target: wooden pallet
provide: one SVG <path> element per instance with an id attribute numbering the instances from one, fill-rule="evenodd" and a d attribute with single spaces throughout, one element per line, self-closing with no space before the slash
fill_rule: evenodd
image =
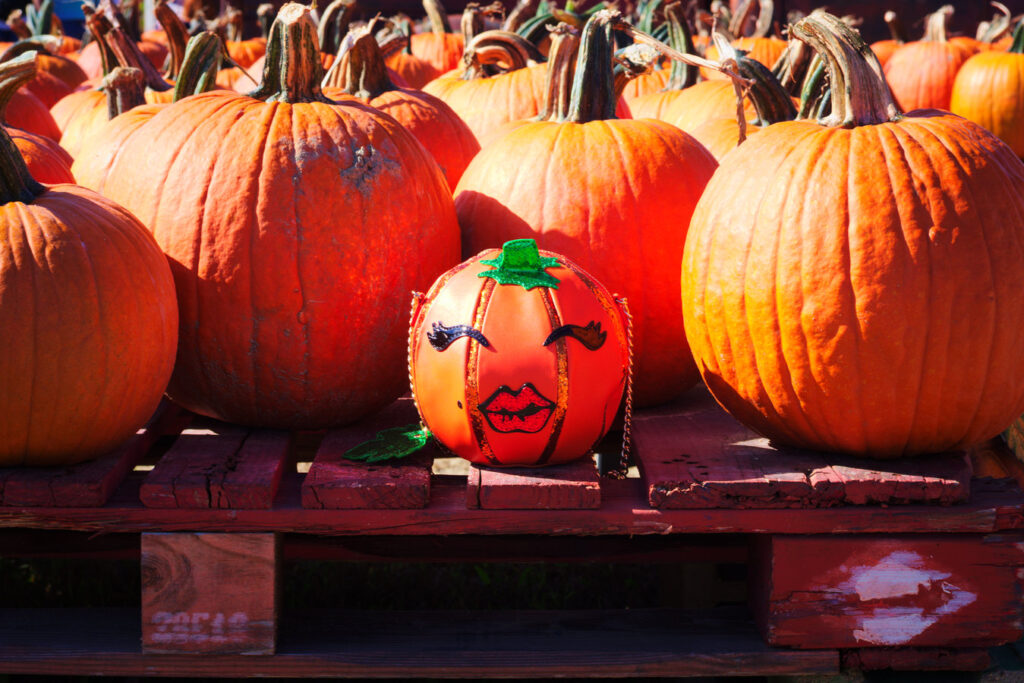
<path id="1" fill-rule="evenodd" d="M 927 668 L 934 662 L 965 670 L 987 666 L 986 649 L 1024 635 L 1024 497 L 1012 466 L 1018 462 L 1001 441 L 919 462 L 857 461 L 776 448 L 730 419 L 700 390 L 672 405 L 637 415 L 634 439 L 639 478 L 616 480 L 598 477 L 591 460 L 540 470 L 469 469 L 466 475 L 437 474 L 433 463 L 446 455 L 435 449 L 398 464 L 367 465 L 345 461 L 340 454 L 386 427 L 415 421 L 408 399 L 358 426 L 321 433 L 283 433 L 240 429 L 166 409 L 135 439 L 131 454 L 40 474 L 18 470 L 1 471 L 0 553 L 20 548 L 48 552 L 39 530 L 103 538 L 136 535 L 143 577 L 142 615 L 105 611 L 67 614 L 67 629 L 44 613 L 0 612 L 0 672 L 202 675 L 471 676 L 673 676 L 836 672 L 840 668 Z M 304 544 L 301 557 L 374 560 L 430 550 L 447 559 L 596 558 L 614 540 L 629 557 L 708 558 L 709 539 L 733 539 L 750 575 L 749 610 L 688 612 L 406 614 L 395 623 L 379 615 L 334 614 L 309 617 L 313 623 L 336 625 L 318 635 L 279 614 L 280 561 L 295 539 L 335 538 L 337 543 Z M 81 480 L 85 472 L 103 483 L 91 499 L 59 496 L 65 479 Z M 61 535 L 54 553 L 71 552 L 74 544 Z M 677 539 L 702 538 L 697 551 Z M 52 637 L 77 627 L 78 636 Z"/>

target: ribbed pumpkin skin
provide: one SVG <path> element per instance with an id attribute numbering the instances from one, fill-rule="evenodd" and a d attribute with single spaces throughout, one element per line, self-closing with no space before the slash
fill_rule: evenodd
<path id="1" fill-rule="evenodd" d="M 456 189 L 456 206 L 462 231 L 464 255 L 471 255 L 516 238 L 535 238 L 541 248 L 569 257 L 611 290 L 628 298 L 635 325 L 636 398 L 639 405 L 650 405 L 670 399 L 699 380 L 686 343 L 675 285 L 690 215 L 717 163 L 699 143 L 671 126 L 655 121 L 609 120 L 582 124 L 532 123 L 517 128 L 481 151 L 471 163 Z"/>
<path id="2" fill-rule="evenodd" d="M 759 62 L 770 69 L 772 68 L 785 49 L 787 44 L 784 40 L 770 36 L 768 37 L 742 37 L 732 41 L 731 45 L 736 48 L 748 52 L 748 57 Z M 728 78 L 720 72 L 701 67 L 701 75 L 708 80 L 724 80 Z M 707 47 L 705 54 L 706 58 L 716 62 L 719 58 L 717 48 L 712 44 Z"/>
<path id="3" fill-rule="evenodd" d="M 151 416 L 162 396 L 173 366 L 177 335 L 177 314 L 173 284 L 168 264 L 152 238 L 130 213 L 88 190 L 64 184 L 45 192 L 31 204 L 12 202 L 0 207 L 0 323 L 6 346 L 0 365 L 0 466 L 71 464 L 103 453 L 122 443 Z"/>
<path id="4" fill-rule="evenodd" d="M 424 86 L 423 91 L 440 98 L 454 110 L 473 132 L 482 147 L 487 145 L 499 133 L 502 124 L 534 117 L 542 110 L 545 102 L 547 69 L 546 64 L 538 64 L 487 78 L 463 80 L 460 72 L 447 73 Z"/>
<path id="5" fill-rule="evenodd" d="M 240 41 L 226 41 L 226 47 L 230 57 L 234 61 L 242 68 L 246 68 L 252 65 L 258 59 L 264 56 L 266 52 L 267 43 L 265 38 L 259 37 L 249 39 Z"/>
<path id="6" fill-rule="evenodd" d="M 455 187 L 469 163 L 479 150 L 480 146 L 471 130 L 451 108 L 440 99 L 422 91 L 407 89 L 400 89 L 385 92 L 368 102 L 370 106 L 393 117 L 424 146 L 441 168 L 451 189 Z M 348 96 L 341 89 L 325 88 L 323 93 L 328 97 L 338 100 Z"/>
<path id="7" fill-rule="evenodd" d="M 104 192 L 127 206 L 151 229 L 172 264 L 181 310 L 181 342 L 169 396 L 189 409 L 235 423 L 293 429 L 320 428 L 355 420 L 391 402 L 407 388 L 406 347 L 410 291 L 425 290 L 436 277 L 459 260 L 458 232 L 450 192 L 437 166 L 415 139 L 391 118 L 357 103 L 269 103 L 225 93 L 206 93 L 171 104 L 128 137 L 106 180 Z"/>
<path id="8" fill-rule="evenodd" d="M 903 43 L 897 41 L 893 39 L 886 39 L 870 44 L 871 49 L 874 53 L 883 67 L 892 55 Z"/>
<path id="9" fill-rule="evenodd" d="M 725 155 L 739 146 L 739 124 L 735 118 L 723 118 L 710 120 L 692 129 L 691 135 L 698 141 L 720 162 Z M 746 128 L 746 134 L 748 138 L 762 129 L 748 121 Z"/>
<path id="10" fill-rule="evenodd" d="M 21 154 L 33 178 L 39 182 L 49 184 L 74 183 L 75 179 L 71 171 L 72 158 L 60 145 L 46 137 L 27 132 L 14 128 L 6 128 L 8 134 Z"/>
<path id="11" fill-rule="evenodd" d="M 100 90 L 90 90 L 73 93 L 57 104 L 52 111 L 63 132 L 60 137 L 60 144 L 76 160 L 82 149 L 109 121 L 109 112 L 106 94 Z M 173 89 L 159 92 L 148 89 L 144 90 L 147 104 L 169 103 L 173 98 Z"/>
<path id="12" fill-rule="evenodd" d="M 662 69 L 656 69 L 647 74 L 643 74 L 629 81 L 625 86 L 622 93 L 622 98 L 630 105 L 630 109 L 634 110 L 633 103 L 639 98 L 646 95 L 657 93 L 665 87 L 669 79 L 670 73 L 670 69 L 664 68 Z"/>
<path id="13" fill-rule="evenodd" d="M 97 42 L 89 42 L 77 55 L 73 55 L 78 65 L 89 79 L 103 76 L 102 61 Z M 161 70 L 169 52 L 168 45 L 160 43 L 143 40 L 137 43 L 140 50 L 153 65 L 157 69 Z"/>
<path id="14" fill-rule="evenodd" d="M 415 55 L 409 54 L 402 50 L 398 50 L 386 58 L 387 66 L 402 77 L 411 88 L 421 89 L 428 83 L 443 73 L 427 61 Z"/>
<path id="15" fill-rule="evenodd" d="M 951 111 L 980 125 L 996 135 L 1010 146 L 1018 156 L 1024 156 L 1024 54 L 1004 53 L 991 51 L 977 54 L 968 59 L 957 74 L 951 98 Z"/>
<path id="16" fill-rule="evenodd" d="M 5 124 L 47 137 L 57 142 L 61 137 L 61 132 L 46 106 L 31 92 L 22 89 L 15 92 L 8 103 L 5 115 Z"/>
<path id="17" fill-rule="evenodd" d="M 1007 146 L 964 119 L 934 112 L 889 123 L 844 129 L 799 122 L 777 123 L 748 140 L 739 152 L 726 156 L 694 212 L 683 261 L 682 296 L 687 336 L 705 382 L 718 401 L 740 420 L 781 443 L 882 457 L 945 451 L 995 435 L 1024 410 L 1024 326 L 1016 324 L 1024 314 L 1024 167 Z"/>
<path id="18" fill-rule="evenodd" d="M 461 33 L 438 33 L 427 32 L 413 34 L 410 39 L 410 49 L 414 55 L 429 62 L 439 73 L 443 74 L 459 67 L 465 46 L 464 37 Z"/>
<path id="19" fill-rule="evenodd" d="M 149 104 L 138 106 L 121 114 L 97 129 L 81 148 L 71 167 L 77 183 L 105 195 L 105 185 L 111 166 L 120 153 L 124 144 L 137 129 L 146 123 L 157 113 L 167 106 L 166 104 Z"/>
<path id="20" fill-rule="evenodd" d="M 700 125 L 710 120 L 736 116 L 736 95 L 731 81 L 723 80 L 708 80 L 682 90 L 655 93 L 643 96 L 629 103 L 634 119 L 651 118 L 665 121 L 685 131 L 690 132 Z M 746 99 L 744 103 L 744 110 L 748 118 L 756 118 L 757 114 L 750 100 Z"/>
<path id="21" fill-rule="evenodd" d="M 972 54 L 971 50 L 962 44 L 919 41 L 903 45 L 894 52 L 884 66 L 884 72 L 893 94 L 904 111 L 920 109 L 936 109 L 949 110 L 953 85 L 958 71 Z"/>

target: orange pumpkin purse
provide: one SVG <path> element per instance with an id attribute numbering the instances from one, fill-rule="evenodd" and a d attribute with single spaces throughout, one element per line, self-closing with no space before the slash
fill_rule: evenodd
<path id="1" fill-rule="evenodd" d="M 534 239 L 520 239 L 481 253 L 440 276 L 426 295 L 415 300 L 410 333 L 409 362 L 413 395 L 425 427 L 448 450 L 472 462 L 495 467 L 556 465 L 582 457 L 608 432 L 626 390 L 630 373 L 627 314 L 605 287 L 567 258 L 538 249 Z"/>

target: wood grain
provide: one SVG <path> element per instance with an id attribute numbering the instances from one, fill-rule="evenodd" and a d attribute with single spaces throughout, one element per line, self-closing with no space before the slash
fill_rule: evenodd
<path id="1" fill-rule="evenodd" d="M 550 510 L 555 509 L 595 509 L 601 506 L 600 480 L 593 459 L 589 457 L 566 464 L 543 468 L 508 468 L 500 469 L 474 465 L 467 478 L 466 507 L 495 510 L 522 509 Z"/>
<path id="2" fill-rule="evenodd" d="M 775 446 L 734 419 L 719 406 L 702 387 L 689 392 L 675 404 L 635 416 L 633 434 L 636 460 L 652 507 L 667 509 L 702 508 L 804 508 L 878 504 L 885 505 L 920 503 L 948 505 L 967 501 L 970 492 L 971 464 L 966 451 L 907 459 L 879 461 Z"/>
<path id="3" fill-rule="evenodd" d="M 842 669 L 868 671 L 877 670 L 914 671 L 983 671 L 989 668 L 992 663 L 988 648 L 863 648 L 841 651 Z"/>
<path id="4" fill-rule="evenodd" d="M 288 457 L 289 435 L 285 432 L 246 429 L 218 423 L 215 431 L 207 430 L 193 434 L 183 433 L 145 479 L 139 491 L 140 499 L 147 507 L 162 508 L 269 509 L 273 504 Z"/>
<path id="5" fill-rule="evenodd" d="M 279 574 L 278 568 L 279 544 L 276 534 L 234 534 L 176 533 L 172 534 L 143 534 L 141 540 L 142 586 L 142 648 L 145 653 L 203 653 L 274 654 L 277 631 Z"/>
<path id="6" fill-rule="evenodd" d="M 416 423 L 420 420 L 411 398 L 402 398 L 383 411 L 351 427 L 328 431 L 302 484 L 302 506 L 311 509 L 405 509 L 426 507 L 430 501 L 431 467 L 435 456 L 440 454 L 435 444 L 429 443 L 421 452 L 401 460 L 371 464 L 346 460 L 343 456 L 350 448 L 371 440 L 382 430 Z"/>

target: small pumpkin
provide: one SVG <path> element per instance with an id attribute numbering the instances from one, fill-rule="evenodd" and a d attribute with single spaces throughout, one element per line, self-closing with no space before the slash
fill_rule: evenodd
<path id="1" fill-rule="evenodd" d="M 961 43 L 947 40 L 946 25 L 952 12 L 952 6 L 947 6 L 928 16 L 925 36 L 922 40 L 908 43 L 896 49 L 884 66 L 884 73 L 894 96 L 903 110 L 930 109 L 948 110 L 956 74 L 975 50 Z"/>
<path id="2" fill-rule="evenodd" d="M 481 253 L 442 275 L 415 309 L 410 332 L 410 380 L 418 409 L 425 426 L 450 451 L 474 463 L 498 467 L 554 465 L 581 458 L 606 434 L 621 404 L 629 370 L 629 350 L 623 317 L 608 290 L 568 258 L 538 249 L 534 239 L 520 239 Z"/>
<path id="3" fill-rule="evenodd" d="M 73 464 L 107 452 L 131 436 L 153 413 L 163 394 L 173 366 L 177 339 L 177 311 L 173 282 L 167 261 L 148 232 L 128 211 L 89 190 L 72 185 L 43 186 L 33 179 L 5 130 L 0 130 L 0 253 L 0 324 L 6 346 L 0 369 L 0 466 Z"/>
<path id="4" fill-rule="evenodd" d="M 1018 156 L 1024 156 L 1024 20 L 1015 29 L 1013 43 L 1007 52 L 987 51 L 976 54 L 966 61 L 956 76 L 951 97 L 950 110 L 982 126 L 996 135 L 1010 146 Z"/>
<path id="5" fill-rule="evenodd" d="M 32 176 L 40 182 L 49 184 L 60 183 L 75 183 L 71 170 L 72 159 L 60 145 L 47 137 L 10 127 L 7 131 L 21 155 Z M 36 53 L 30 52 L 0 64 L 0 121 L 6 121 L 6 110 L 9 102 L 19 88 L 32 79 L 37 67 L 36 62 Z"/>
<path id="6" fill-rule="evenodd" d="M 466 42 L 463 34 L 453 32 L 447 18 L 447 12 L 439 0 L 423 0 L 423 5 L 431 28 L 431 32 L 413 33 L 410 38 L 411 51 L 418 57 L 427 61 L 442 75 L 458 67 L 462 59 Z"/>
<path id="7" fill-rule="evenodd" d="M 440 99 L 422 91 L 396 87 L 391 81 L 382 55 L 374 35 L 378 25 L 375 19 L 363 30 L 359 31 L 351 46 L 326 75 L 323 84 L 324 95 L 336 99 L 347 97 L 356 98 L 393 117 L 418 139 L 434 158 L 444 173 L 450 187 L 454 188 L 466 167 L 479 150 L 480 146 L 471 130 L 451 108 Z"/>
<path id="8" fill-rule="evenodd" d="M 884 16 L 884 20 L 888 27 L 890 32 L 891 38 L 875 42 L 871 44 L 871 48 L 874 53 L 883 67 L 896 50 L 907 42 L 906 35 L 901 22 L 896 12 L 890 10 L 885 12 Z"/>

